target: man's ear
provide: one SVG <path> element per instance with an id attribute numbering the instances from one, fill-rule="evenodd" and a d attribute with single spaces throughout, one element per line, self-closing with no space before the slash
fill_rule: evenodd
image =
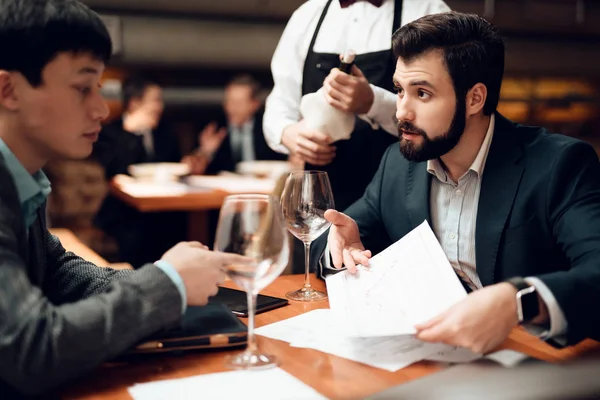
<path id="1" fill-rule="evenodd" d="M 477 114 L 483 110 L 487 97 L 487 87 L 481 83 L 477 83 L 468 91 L 466 99 L 466 108 L 467 116 L 471 116 Z"/>
<path id="2" fill-rule="evenodd" d="M 16 90 L 15 83 L 14 75 L 9 72 L 4 70 L 0 70 L 0 105 L 4 108 L 15 112 L 18 108 L 18 98 Z"/>

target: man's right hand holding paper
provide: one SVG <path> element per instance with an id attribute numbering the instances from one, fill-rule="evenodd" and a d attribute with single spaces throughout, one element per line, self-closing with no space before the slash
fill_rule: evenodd
<path id="1" fill-rule="evenodd" d="M 370 250 L 365 250 L 360 238 L 358 227 L 355 221 L 348 216 L 335 210 L 327 210 L 324 215 L 325 219 L 332 223 L 328 237 L 328 244 L 334 267 L 338 269 L 345 265 L 350 273 L 356 273 L 357 269 L 355 265 L 360 264 L 367 266 L 372 255 Z"/>

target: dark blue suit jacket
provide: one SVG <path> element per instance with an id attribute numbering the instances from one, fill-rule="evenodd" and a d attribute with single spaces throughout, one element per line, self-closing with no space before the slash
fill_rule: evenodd
<path id="1" fill-rule="evenodd" d="M 600 313 L 593 311 L 600 302 L 600 166 L 597 155 L 591 146 L 581 141 L 561 135 L 549 133 L 545 128 L 518 125 L 497 114 L 494 134 L 482 178 L 475 234 L 477 272 L 484 287 L 517 276 L 535 276 L 542 280 L 554 294 L 568 322 L 568 343 L 573 344 L 587 337 L 600 338 Z M 357 221 L 365 247 L 377 253 L 398 240 L 425 220 L 431 224 L 429 201 L 432 175 L 427 172 L 426 162 L 409 162 L 400 154 L 398 143 L 389 147 L 382 159 L 379 169 L 362 198 L 347 209 L 346 213 Z M 315 251 L 322 251 L 325 245 L 322 237 Z"/>

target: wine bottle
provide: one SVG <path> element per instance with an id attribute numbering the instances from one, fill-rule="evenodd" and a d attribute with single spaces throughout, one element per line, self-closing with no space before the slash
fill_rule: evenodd
<path id="1" fill-rule="evenodd" d="M 339 70 L 345 73 L 350 74 L 351 74 L 352 66 L 354 65 L 354 61 L 356 56 L 355 52 L 352 50 L 347 50 L 343 55 L 340 63 Z"/>

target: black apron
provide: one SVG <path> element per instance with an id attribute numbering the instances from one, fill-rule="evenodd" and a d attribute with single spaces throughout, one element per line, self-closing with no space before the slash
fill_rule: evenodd
<path id="1" fill-rule="evenodd" d="M 324 166 L 315 166 L 307 163 L 304 169 L 327 171 L 334 195 L 335 207 L 338 211 L 343 211 L 362 196 L 367 186 L 371 181 L 378 168 L 381 159 L 388 146 L 399 141 L 396 137 L 382 129 L 373 130 L 368 123 L 357 117 L 355 127 L 350 139 L 338 141 L 334 144 L 337 148 L 336 155 L 331 164 Z M 302 95 L 315 92 L 322 87 L 324 80 L 333 68 L 338 67 L 340 63 L 339 54 L 325 53 L 317 53 L 313 51 L 317 36 L 332 0 L 329 0 L 326 5 L 321 15 L 311 41 L 304 66 L 302 89 Z M 393 76 L 395 69 L 395 59 L 391 49 L 387 50 L 356 55 L 355 63 L 371 84 L 390 91 L 393 91 Z M 395 0 L 393 28 L 390 34 L 390 44 L 392 35 L 401 25 L 402 0 Z"/>
<path id="2" fill-rule="evenodd" d="M 382 129 L 373 130 L 369 124 L 357 117 L 355 127 L 349 140 L 341 140 L 334 143 L 337 148 L 336 155 L 331 164 L 324 166 L 315 166 L 307 163 L 304 169 L 327 171 L 334 195 L 335 207 L 338 211 L 343 211 L 362 196 L 367 186 L 371 181 L 378 167 L 383 154 L 389 145 L 397 142 L 397 138 Z M 381 51 L 357 55 L 354 62 L 361 70 L 371 84 L 392 91 L 393 87 L 393 76 L 395 69 L 395 60 L 391 47 L 391 36 L 401 26 L 402 0 L 395 0 L 393 26 L 390 35 L 390 49 Z M 303 72 L 302 95 L 315 92 L 321 88 L 324 80 L 333 68 L 338 67 L 340 63 L 339 54 L 329 53 L 317 53 L 313 51 L 314 45 L 322 24 L 332 0 L 329 0 L 323 10 L 309 46 Z M 293 253 L 293 273 L 300 273 L 304 271 L 304 246 L 299 240 L 295 239 Z M 317 256 L 324 250 L 317 245 L 311 251 L 310 270 L 315 271 L 319 261 Z"/>

